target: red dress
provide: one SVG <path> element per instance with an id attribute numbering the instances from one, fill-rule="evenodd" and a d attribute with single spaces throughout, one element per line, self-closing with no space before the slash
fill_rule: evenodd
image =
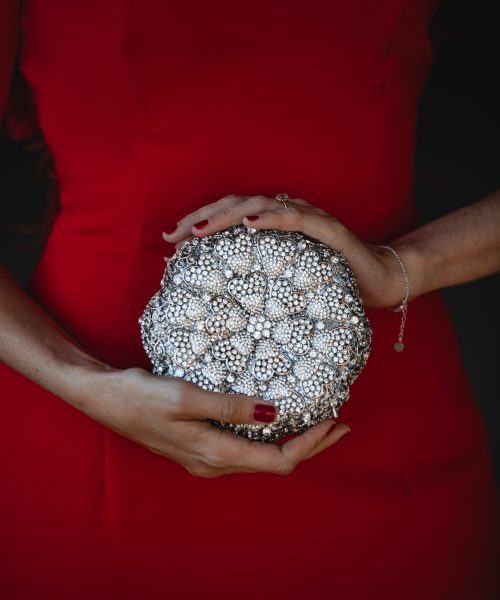
<path id="1" fill-rule="evenodd" d="M 30 293 L 68 332 L 102 359 L 118 367 L 150 366 L 140 342 L 138 318 L 160 281 L 166 247 L 160 232 L 188 212 L 231 193 L 273 195 L 282 191 L 323 207 L 366 241 L 383 244 L 418 226 L 413 197 L 413 165 L 417 103 L 432 59 L 426 30 L 436 3 L 432 0 L 307 0 L 211 0 L 25 0 L 22 14 L 20 67 L 33 91 L 42 129 L 53 154 L 63 206 L 30 285 Z M 493 597 L 495 518 L 498 506 L 485 430 L 462 365 L 456 335 L 439 291 L 416 298 L 410 305 L 403 354 L 393 352 L 400 317 L 387 310 L 368 310 L 374 331 L 372 351 L 366 367 L 352 387 L 339 419 L 352 427 L 351 436 L 299 465 L 291 475 L 237 474 L 211 479 L 195 478 L 181 466 L 102 426 L 71 406 L 3 365 L 0 370 L 1 395 L 0 596 L 6 599 L 300 598 L 477 599 Z"/>

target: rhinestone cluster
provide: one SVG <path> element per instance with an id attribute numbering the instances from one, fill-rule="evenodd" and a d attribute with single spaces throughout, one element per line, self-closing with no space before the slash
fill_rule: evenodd
<path id="1" fill-rule="evenodd" d="M 291 433 L 301 433 L 322 420 L 338 416 L 339 407 L 349 398 L 349 388 L 364 366 L 370 353 L 372 330 L 360 299 L 354 274 L 342 254 L 297 232 L 253 229 L 238 225 L 204 238 L 193 238 L 174 254 L 164 272 L 160 288 L 149 301 L 139 321 L 143 346 L 152 363 L 154 374 L 183 378 L 208 390 L 226 393 L 240 393 L 262 398 L 277 405 L 278 415 L 274 422 L 266 425 L 210 422 L 218 427 L 231 430 L 250 439 L 271 442 Z"/>

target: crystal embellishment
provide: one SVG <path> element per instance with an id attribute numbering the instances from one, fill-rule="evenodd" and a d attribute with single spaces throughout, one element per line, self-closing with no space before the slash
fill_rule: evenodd
<path id="1" fill-rule="evenodd" d="M 349 397 L 349 388 L 367 362 L 371 347 L 372 328 L 363 308 L 354 274 L 342 254 L 297 232 L 252 229 L 239 224 L 200 240 L 195 237 L 182 246 L 169 261 L 163 274 L 160 288 L 149 301 L 139 320 L 142 342 L 156 375 L 183 378 L 208 390 L 231 394 L 240 393 L 262 398 L 278 406 L 278 418 L 267 425 L 250 424 L 245 425 L 209 421 L 214 425 L 251 439 L 270 443 L 291 433 L 301 433 L 323 420 L 338 416 L 338 410 Z"/>

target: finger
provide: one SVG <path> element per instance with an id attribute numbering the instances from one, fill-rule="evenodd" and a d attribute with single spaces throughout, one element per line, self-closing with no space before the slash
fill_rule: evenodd
<path id="1" fill-rule="evenodd" d="M 249 196 L 233 194 L 225 197 L 198 210 L 188 215 L 176 224 L 176 228 L 171 232 L 163 232 L 162 236 L 166 242 L 177 244 L 185 239 L 193 233 L 200 237 L 206 236 L 222 230 L 232 225 L 240 224 L 243 216 L 250 213 L 258 213 L 268 210 L 277 203 L 276 199 L 264 195 Z M 319 210 L 304 199 L 295 198 L 288 201 L 288 205 L 295 203 L 309 210 Z"/>
<path id="2" fill-rule="evenodd" d="M 220 210 L 233 205 L 242 201 L 246 196 L 231 194 L 220 199 L 214 202 L 204 206 L 181 219 L 175 226 L 173 230 L 169 232 L 163 232 L 162 237 L 168 242 L 174 244 L 182 240 L 191 234 L 192 226 L 197 223 L 202 223 L 211 217 L 212 214 Z"/>
<path id="3" fill-rule="evenodd" d="M 252 218 L 244 217 L 242 221 L 245 225 L 257 229 L 275 229 L 283 231 L 300 231 L 309 236 L 341 252 L 345 250 L 349 245 L 350 233 L 345 226 L 332 216 L 322 214 L 308 210 L 304 210 L 298 206 L 288 204 L 287 208 L 268 211 L 254 216 L 258 218 Z"/>
<path id="4" fill-rule="evenodd" d="M 241 224 L 244 216 L 250 213 L 257 214 L 271 210 L 275 207 L 280 207 L 275 198 L 261 195 L 243 197 L 240 202 L 221 208 L 201 223 L 193 225 L 191 232 L 198 237 L 204 237 L 226 229 L 231 226 Z M 294 201 L 290 200 L 289 202 L 290 206 Z"/>
<path id="5" fill-rule="evenodd" d="M 187 420 L 203 420 L 210 419 L 232 424 L 260 424 L 273 422 L 277 415 L 277 407 L 272 403 L 242 394 L 227 394 L 208 391 L 183 381 L 184 384 L 174 403 L 177 418 Z"/>
<path id="6" fill-rule="evenodd" d="M 243 469 L 231 468 L 217 468 L 211 467 L 203 463 L 198 466 L 192 467 L 185 467 L 189 473 L 197 477 L 207 478 L 211 479 L 225 475 L 236 473 L 245 473 L 254 472 L 250 470 L 242 468 Z"/>
<path id="7" fill-rule="evenodd" d="M 327 420 L 311 428 L 304 433 L 287 442 L 281 446 L 270 445 L 265 443 L 252 441 L 224 430 L 220 430 L 218 444 L 206 452 L 206 461 L 209 466 L 215 468 L 230 468 L 238 470 L 250 470 L 254 472 L 267 472 L 277 474 L 286 475 L 292 472 L 301 460 L 305 459 L 322 441 L 333 421 Z"/>
<path id="8" fill-rule="evenodd" d="M 311 458 L 337 442 L 343 437 L 351 432 L 350 426 L 342 423 L 338 423 L 328 431 L 324 437 L 321 441 L 312 451 L 308 453 L 305 459 Z"/>
<path id="9" fill-rule="evenodd" d="M 316 209 L 316 207 L 308 201 L 302 198 L 298 198 L 294 197 L 286 202 L 287 206 L 291 203 L 293 204 L 293 203 L 301 205 L 301 206 Z"/>
<path id="10" fill-rule="evenodd" d="M 171 254 L 169 255 L 164 256 L 164 261 L 168 263 L 173 256 L 175 252 L 180 251 L 188 242 L 194 238 L 194 236 L 189 236 L 174 245 L 174 248 Z"/>
<path id="11" fill-rule="evenodd" d="M 228 228 L 234 225 L 241 224 L 242 220 L 245 215 L 251 215 L 270 210 L 275 207 L 280 207 L 275 199 L 266 196 L 258 195 L 256 196 L 249 196 L 237 203 L 220 208 L 209 217 L 206 221 L 202 223 L 202 227 L 193 226 L 191 232 L 198 237 L 203 237 Z"/>
<path id="12" fill-rule="evenodd" d="M 348 428 L 345 424 L 337 424 L 332 431 L 331 427 L 337 423 L 332 419 L 327 419 L 312 427 L 301 435 L 296 437 L 282 445 L 281 449 L 289 462 L 297 464 L 313 455 L 313 453 L 320 452 L 322 448 L 326 447 L 324 443 L 334 443 L 343 436 Z"/>
<path id="13" fill-rule="evenodd" d="M 184 245 L 194 238 L 194 236 L 188 236 L 180 242 L 178 242 L 175 246 L 176 251 L 181 250 Z"/>
<path id="14" fill-rule="evenodd" d="M 193 443 L 193 448 L 201 457 L 206 469 L 218 470 L 222 474 L 232 472 L 260 472 L 281 473 L 288 468 L 282 453 L 280 447 L 260 441 L 253 441 L 234 432 L 217 428 L 213 425 L 206 423 L 207 428 L 204 436 L 198 436 Z"/>

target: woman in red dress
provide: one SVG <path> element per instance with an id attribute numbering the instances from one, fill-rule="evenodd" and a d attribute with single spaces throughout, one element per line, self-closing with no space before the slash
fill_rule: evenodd
<path id="1" fill-rule="evenodd" d="M 41 127 L 54 161 L 62 206 L 26 294 L 2 269 L 0 295 L 0 384 L 2 404 L 0 519 L 0 595 L 4 598 L 225 598 L 288 597 L 480 599 L 493 597 L 497 499 L 485 431 L 460 359 L 457 340 L 439 289 L 499 271 L 499 198 L 495 195 L 419 228 L 412 194 L 416 109 L 432 58 L 426 30 L 436 4 L 434 0 L 331 1 L 255 0 L 251 2 L 171 0 L 4 0 L 2 7 L 0 110 L 4 107 L 15 57 L 32 91 Z M 247 424 L 273 419 L 272 405 L 254 398 L 213 394 L 185 382 L 151 375 L 136 321 L 162 278 L 165 241 L 175 244 L 190 235 L 206 235 L 233 222 L 300 230 L 343 251 L 355 272 L 374 332 L 371 354 L 334 429 L 331 418 L 280 445 L 253 443 L 207 424 L 208 417 Z M 393 351 L 400 319 L 388 309 L 400 302 L 405 288 L 398 261 L 378 244 L 391 244 L 406 265 L 411 288 L 404 352 Z M 292 198 L 286 210 L 272 199 L 283 190 Z"/>

